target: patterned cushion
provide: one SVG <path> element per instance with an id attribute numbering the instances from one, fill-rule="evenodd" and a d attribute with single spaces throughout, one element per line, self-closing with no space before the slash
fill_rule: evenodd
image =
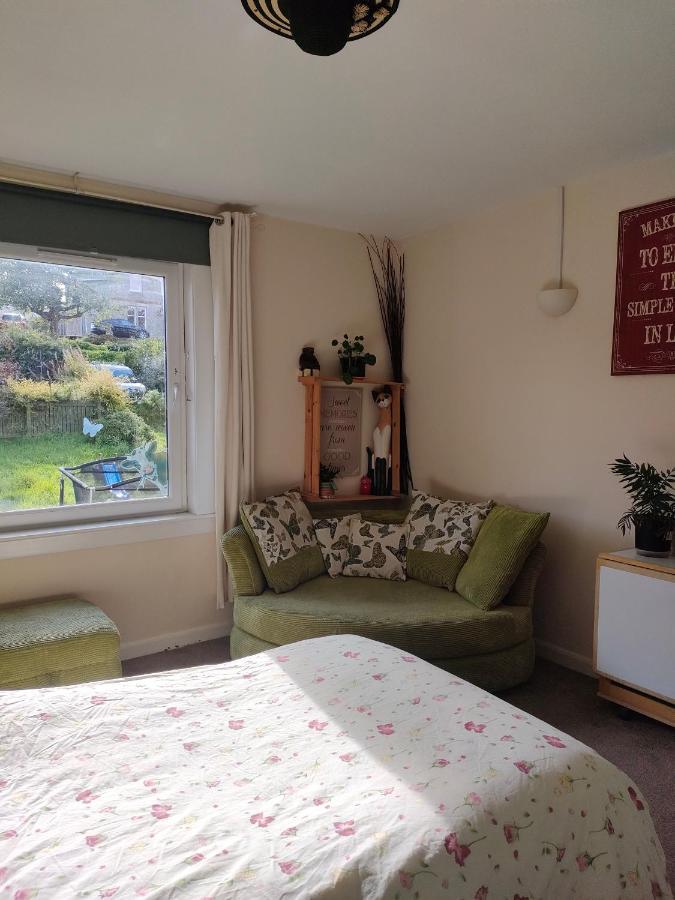
<path id="1" fill-rule="evenodd" d="M 311 516 L 298 491 L 290 491 L 282 495 L 270 497 L 260 503 L 241 503 L 240 510 L 242 523 L 253 544 L 268 585 L 277 593 L 284 593 L 296 587 L 301 583 L 324 573 L 325 568 L 322 554 L 317 542 Z"/>
<path id="2" fill-rule="evenodd" d="M 494 610 L 503 600 L 514 583 L 530 553 L 540 537 L 549 519 L 550 513 L 532 513 L 505 506 L 496 506 L 490 513 L 477 538 L 468 560 L 458 576 L 456 588 L 460 595 L 483 610 Z"/>
<path id="3" fill-rule="evenodd" d="M 353 519 L 360 521 L 360 515 L 354 515 L 336 518 L 315 519 L 313 523 L 318 542 L 321 547 L 327 571 L 331 577 L 336 577 L 342 574 L 345 563 L 348 557 L 348 552 L 351 524 Z"/>
<path id="4" fill-rule="evenodd" d="M 408 575 L 429 585 L 454 589 L 457 576 L 466 561 L 480 529 L 493 506 L 492 501 L 476 504 L 451 500 L 444 501 L 415 490 L 406 521 L 410 528 L 408 559 Z"/>
<path id="5" fill-rule="evenodd" d="M 348 555 L 343 572 L 344 576 L 357 576 L 402 581 L 406 581 L 406 555 L 409 529 L 406 525 L 380 524 L 369 522 L 362 522 L 355 517 L 351 522 Z"/>

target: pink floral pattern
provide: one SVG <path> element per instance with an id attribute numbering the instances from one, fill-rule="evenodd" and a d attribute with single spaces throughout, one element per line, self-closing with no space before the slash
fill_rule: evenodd
<path id="1" fill-rule="evenodd" d="M 644 799 L 632 781 L 584 745 L 473 686 L 392 647 L 348 635 L 307 641 L 224 665 L 109 682 L 92 694 L 91 685 L 0 693 L 3 745 L 0 755 L 0 896 L 15 900 L 85 896 L 95 898 L 182 897 L 188 900 L 327 897 L 350 900 L 363 894 L 381 900 L 499 900 L 576 897 L 580 900 L 672 900 L 663 855 Z"/>

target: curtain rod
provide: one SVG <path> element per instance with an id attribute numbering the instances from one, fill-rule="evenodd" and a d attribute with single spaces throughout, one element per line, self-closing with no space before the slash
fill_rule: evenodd
<path id="1" fill-rule="evenodd" d="M 221 204 L 174 195 L 153 190 L 117 184 L 83 176 L 77 171 L 71 175 L 48 170 L 43 170 L 0 161 L 0 181 L 31 187 L 57 191 L 76 195 L 108 200 L 209 218 L 217 222 L 222 222 L 224 215 L 234 211 L 249 211 L 227 209 Z"/>

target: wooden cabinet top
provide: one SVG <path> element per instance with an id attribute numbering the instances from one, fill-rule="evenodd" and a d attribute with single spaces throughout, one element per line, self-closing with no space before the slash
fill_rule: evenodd
<path id="1" fill-rule="evenodd" d="M 647 557 L 638 554 L 635 549 L 630 549 L 611 552 L 601 553 L 598 557 L 598 564 L 600 565 L 604 562 L 619 563 L 637 570 L 643 570 L 646 574 L 649 572 L 657 572 L 669 575 L 675 576 L 675 556 L 665 557 L 667 558 Z"/>

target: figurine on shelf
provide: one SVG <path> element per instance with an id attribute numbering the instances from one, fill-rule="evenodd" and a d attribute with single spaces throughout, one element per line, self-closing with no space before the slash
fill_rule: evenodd
<path id="1" fill-rule="evenodd" d="M 314 346 L 307 346 L 302 348 L 302 352 L 299 359 L 299 368 L 301 376 L 309 376 L 318 375 L 320 371 L 320 364 L 314 352 Z"/>
<path id="2" fill-rule="evenodd" d="M 372 491 L 372 479 L 367 474 L 360 479 L 360 495 L 366 496 L 371 495 Z"/>
<path id="3" fill-rule="evenodd" d="M 371 392 L 379 412 L 378 421 L 373 433 L 372 469 L 373 473 L 373 494 L 380 496 L 389 495 L 391 491 L 391 445 L 392 423 L 392 393 L 390 387 L 386 386 L 384 388 Z M 371 467 L 371 459 L 369 453 L 369 470 Z"/>

